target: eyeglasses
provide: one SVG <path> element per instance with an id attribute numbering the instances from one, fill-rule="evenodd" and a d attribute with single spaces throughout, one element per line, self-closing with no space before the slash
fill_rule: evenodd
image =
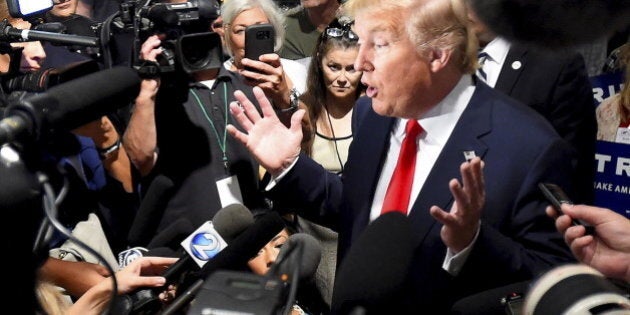
<path id="1" fill-rule="evenodd" d="M 345 24 L 341 26 L 330 26 L 326 28 L 323 34 L 325 38 L 330 38 L 328 37 L 337 38 L 346 37 L 348 40 L 355 41 L 359 39 L 357 35 L 351 29 L 351 27 L 354 22 L 350 22 Z"/>

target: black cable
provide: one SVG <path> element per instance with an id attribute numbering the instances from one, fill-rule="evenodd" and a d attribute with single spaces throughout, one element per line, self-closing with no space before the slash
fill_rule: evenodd
<path id="1" fill-rule="evenodd" d="M 110 301 L 106 310 L 104 313 L 109 314 L 114 301 L 117 296 L 117 292 L 118 284 L 115 273 L 111 265 L 106 261 L 102 255 L 83 242 L 72 235 L 57 219 L 57 208 L 55 194 L 51 184 L 49 183 L 47 175 L 37 171 L 37 177 L 40 184 L 42 185 L 44 193 L 42 197 L 44 208 L 45 216 L 44 220 L 48 220 L 52 225 L 56 229 L 70 240 L 83 248 L 98 259 L 108 270 L 110 272 L 113 285 Z"/>
<path id="2" fill-rule="evenodd" d="M 325 106 L 325 108 L 328 120 L 330 127 L 332 138 L 334 145 L 336 155 L 340 164 L 341 170 L 336 174 L 338 175 L 342 174 L 344 170 L 344 164 L 341 159 L 337 143 L 337 139 L 335 135 L 334 130 L 329 112 L 327 108 L 327 106 Z"/>

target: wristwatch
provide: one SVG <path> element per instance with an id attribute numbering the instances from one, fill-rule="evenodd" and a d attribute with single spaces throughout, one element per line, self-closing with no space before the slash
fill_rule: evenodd
<path id="1" fill-rule="evenodd" d="M 121 143 L 120 139 L 118 139 L 114 144 L 108 147 L 104 148 L 97 148 L 97 150 L 101 159 L 104 160 L 112 156 L 119 150 Z"/>
<path id="2" fill-rule="evenodd" d="M 300 93 L 298 92 L 296 88 L 292 88 L 289 95 L 290 102 L 290 106 L 287 108 L 277 110 L 277 112 L 284 113 L 290 112 L 294 112 L 298 109 Z"/>

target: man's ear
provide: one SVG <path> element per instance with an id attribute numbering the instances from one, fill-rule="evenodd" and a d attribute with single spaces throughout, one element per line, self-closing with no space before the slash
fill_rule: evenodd
<path id="1" fill-rule="evenodd" d="M 431 51 L 430 56 L 430 67 L 432 72 L 438 72 L 445 67 L 448 63 L 450 59 L 452 52 L 451 50 L 440 49 L 440 50 L 435 49 Z"/>

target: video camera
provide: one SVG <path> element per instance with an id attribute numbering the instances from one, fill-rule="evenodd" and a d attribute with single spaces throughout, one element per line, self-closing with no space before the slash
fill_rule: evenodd
<path id="1" fill-rule="evenodd" d="M 121 20 L 133 24 L 134 36 L 135 60 L 134 64 L 142 74 L 150 75 L 159 72 L 166 73 L 182 70 L 185 74 L 207 69 L 218 68 L 222 65 L 222 48 L 220 36 L 210 31 L 212 22 L 219 16 L 219 3 L 215 0 L 193 0 L 182 3 L 153 3 L 149 0 L 142 4 L 137 0 L 131 0 L 121 4 Z M 164 37 L 162 41 L 163 51 L 157 65 L 146 64 L 137 59 L 141 44 L 152 34 L 159 34 Z M 134 12 L 132 19 L 130 12 Z"/>

